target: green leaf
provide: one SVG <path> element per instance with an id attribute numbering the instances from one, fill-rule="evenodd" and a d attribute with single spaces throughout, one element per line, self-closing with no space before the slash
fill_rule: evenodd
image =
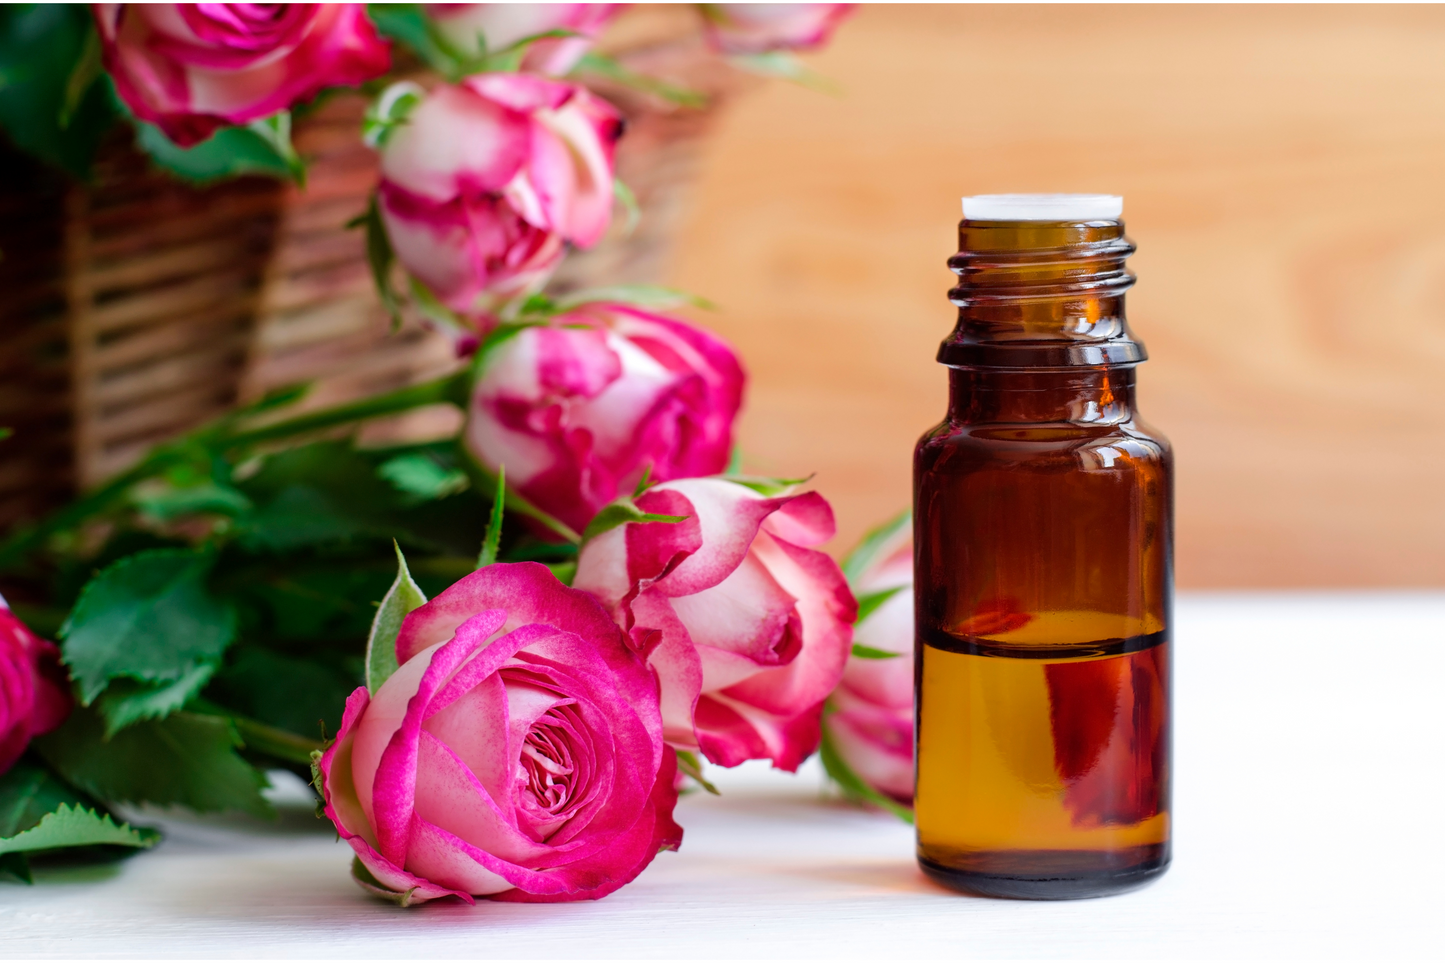
<path id="1" fill-rule="evenodd" d="M 396 640 L 405 617 L 428 600 L 413 580 L 399 546 L 394 543 L 399 570 L 392 587 L 381 600 L 368 637 L 366 653 L 366 684 L 369 692 L 374 695 L 399 666 L 395 654 Z"/>
<path id="2" fill-rule="evenodd" d="M 505 473 L 505 465 L 499 465 L 490 518 L 484 535 L 482 548 L 480 552 L 476 568 L 479 570 L 496 562 L 498 554 L 503 525 L 503 516 L 506 496 Z"/>
<path id="3" fill-rule="evenodd" d="M 424 453 L 410 453 L 397 456 L 383 463 L 378 469 L 378 474 L 385 478 L 396 488 L 420 501 L 429 501 L 449 496 L 469 487 L 470 481 L 466 473 L 457 468 L 444 466 Z"/>
<path id="4" fill-rule="evenodd" d="M 857 595 L 858 611 L 854 624 L 858 625 L 885 603 L 902 591 L 911 586 L 903 585 L 863 594 Z"/>
<path id="5" fill-rule="evenodd" d="M 245 519 L 242 527 L 243 541 L 251 548 L 283 553 L 305 546 L 345 541 L 363 532 L 363 526 L 338 508 L 327 495 L 308 484 L 292 484 L 280 491 L 274 499 Z"/>
<path id="6" fill-rule="evenodd" d="M 6 440 L 14 435 L 14 429 L 9 427 L 0 426 L 0 441 Z"/>
<path id="7" fill-rule="evenodd" d="M 630 498 L 621 498 L 602 508 L 589 523 L 583 533 L 584 542 L 622 525 L 633 522 L 650 523 L 679 523 L 691 517 L 643 512 Z"/>
<path id="8" fill-rule="evenodd" d="M 64 661 L 70 666 L 84 703 L 89 705 L 111 680 L 122 677 L 154 682 L 178 681 L 199 664 L 217 660 L 236 634 L 236 612 L 230 604 L 214 597 L 204 583 L 215 558 L 209 553 L 184 549 L 157 549 L 134 554 L 105 569 L 88 583 L 62 630 Z"/>
<path id="9" fill-rule="evenodd" d="M 709 781 L 704 777 L 702 762 L 695 754 L 689 751 L 677 750 L 676 754 L 679 771 L 693 780 L 709 793 L 713 795 L 721 795 L 720 791 Z"/>
<path id="10" fill-rule="evenodd" d="M 704 94 L 634 72 L 615 59 L 594 51 L 584 54 L 572 73 L 591 73 L 604 77 L 624 86 L 651 94 L 676 105 L 697 109 L 707 106 L 708 98 Z"/>
<path id="11" fill-rule="evenodd" d="M 84 85 L 88 45 L 95 43 L 95 27 L 89 7 L 78 4 L 14 4 L 0 6 L 0 112 L 0 126 L 14 145 L 81 178 L 89 178 L 92 159 L 102 138 L 123 115 L 108 77 Z"/>
<path id="12" fill-rule="evenodd" d="M 243 743 L 230 719 L 184 711 L 160 719 L 137 722 L 105 740 L 103 719 L 95 710 L 78 707 L 60 728 L 31 742 L 34 748 L 65 780 L 106 802 L 183 806 L 198 812 L 240 811 L 269 818 L 274 810 L 259 791 L 267 785 L 265 776 L 235 753 Z"/>
<path id="13" fill-rule="evenodd" d="M 665 309 L 692 306 L 708 310 L 716 310 L 716 305 L 704 298 L 681 290 L 652 284 L 625 284 L 576 291 L 556 300 L 556 312 L 561 313 L 592 303 L 618 303 L 656 309 Z"/>
<path id="14" fill-rule="evenodd" d="M 871 803 L 887 810 L 910 825 L 914 823 L 914 816 L 911 809 L 873 789 L 857 775 L 838 753 L 833 743 L 827 723 L 826 710 L 819 751 L 826 772 L 838 785 L 846 797 L 854 801 Z"/>
<path id="15" fill-rule="evenodd" d="M 851 654 L 856 657 L 866 659 L 889 659 L 899 657 L 902 653 L 893 652 L 868 646 L 856 642 L 852 644 Z"/>
<path id="16" fill-rule="evenodd" d="M 223 668 L 206 693 L 225 704 L 225 711 L 208 709 L 209 713 L 230 715 L 248 749 L 295 760 L 295 739 L 313 738 L 324 732 L 335 732 L 339 726 L 346 701 L 364 673 L 319 661 L 319 640 L 312 640 L 307 649 L 312 658 L 294 658 L 254 644 L 243 644 L 237 651 L 234 663 Z M 272 731 L 264 732 L 255 726 L 267 726 Z M 348 659 L 360 667 L 361 658 Z M 276 733 L 290 734 L 285 740 Z M 358 636 L 367 632 L 364 626 Z M 349 644 L 354 647 L 354 635 Z"/>
<path id="17" fill-rule="evenodd" d="M 217 130 L 210 138 L 190 148 L 179 147 L 154 125 L 136 120 L 136 145 L 150 155 L 157 165 L 183 180 L 200 184 L 246 174 L 257 174 L 289 179 L 294 177 L 293 161 L 278 151 L 276 144 L 279 131 L 267 136 L 250 127 L 228 127 Z"/>
<path id="18" fill-rule="evenodd" d="M 239 491 L 232 487 L 219 485 L 213 482 L 206 482 L 202 484 L 179 488 L 168 488 L 155 491 L 137 491 L 133 496 L 133 501 L 142 512 L 162 522 L 170 521 L 185 515 L 200 514 L 219 514 L 235 517 L 252 509 L 252 503 Z"/>
<path id="19" fill-rule="evenodd" d="M 94 801 L 83 796 L 57 777 L 31 754 L 26 753 L 0 778 L 0 837 L 12 837 L 37 825 L 43 817 L 63 804 L 74 806 L 94 806 Z"/>
<path id="20" fill-rule="evenodd" d="M 62 104 L 57 120 L 61 129 L 68 128 L 80 109 L 86 95 L 103 71 L 100 43 L 98 33 L 91 29 L 85 35 L 80 54 L 67 80 Z"/>
<path id="21" fill-rule="evenodd" d="M 912 514 L 910 509 L 905 509 L 897 515 L 866 533 L 855 548 L 851 550 L 841 563 L 841 568 L 851 585 L 879 558 L 877 557 L 888 547 L 890 542 L 901 535 L 912 523 Z M 860 623 L 864 616 L 860 614 L 859 619 Z"/>
<path id="22" fill-rule="evenodd" d="M 214 663 L 200 663 L 174 682 L 157 684 L 118 679 L 112 682 L 100 696 L 96 703 L 106 723 L 105 739 L 109 739 L 118 731 L 140 720 L 163 718 L 182 708 L 203 690 L 217 668 Z"/>
<path id="23" fill-rule="evenodd" d="M 14 836 L 0 839 L 0 854 L 38 851 L 69 847 L 99 845 L 116 845 L 137 848 L 149 848 L 159 840 L 159 833 L 152 829 L 133 829 L 127 823 L 115 824 L 109 814 L 101 815 L 92 809 L 74 808 L 62 804 L 58 809 L 42 818 L 38 825 Z"/>

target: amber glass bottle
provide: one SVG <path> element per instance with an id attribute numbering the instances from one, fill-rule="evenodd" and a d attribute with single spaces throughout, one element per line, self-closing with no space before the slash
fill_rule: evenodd
<path id="1" fill-rule="evenodd" d="M 1126 324 L 1123 296 L 1134 280 L 1123 265 L 1135 247 L 1124 235 L 1120 199 L 1093 195 L 1020 195 L 966 198 L 958 253 L 949 264 L 961 279 L 949 297 L 960 308 L 956 329 L 940 348 L 938 360 L 949 368 L 950 400 L 946 419 L 918 442 L 915 457 L 917 787 L 915 799 L 919 862 L 929 875 L 948 886 L 981 895 L 1042 899 L 1100 896 L 1133 888 L 1164 872 L 1170 860 L 1170 628 L 1172 580 L 1172 460 L 1168 442 L 1136 415 L 1134 368 L 1146 355 Z"/>

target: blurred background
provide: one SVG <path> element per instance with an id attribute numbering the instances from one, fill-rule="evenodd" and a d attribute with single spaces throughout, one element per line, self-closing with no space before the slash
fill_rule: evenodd
<path id="1" fill-rule="evenodd" d="M 1139 283 L 1129 297 L 1130 321 L 1152 354 L 1140 373 L 1141 412 L 1176 443 L 1178 463 L 1178 581 L 1181 588 L 1445 586 L 1445 107 L 1445 9 L 1428 6 L 865 6 L 810 63 L 842 88 L 836 97 L 784 83 L 763 86 L 734 103 L 708 146 L 701 183 L 670 269 L 670 282 L 713 298 L 721 311 L 701 318 L 735 342 L 753 375 L 740 441 L 751 468 L 783 474 L 817 471 L 816 483 L 838 510 L 841 547 L 909 502 L 911 446 L 944 412 L 946 373 L 932 359 L 953 321 L 945 259 L 954 251 L 961 194 L 1076 191 L 1122 193 Z"/>

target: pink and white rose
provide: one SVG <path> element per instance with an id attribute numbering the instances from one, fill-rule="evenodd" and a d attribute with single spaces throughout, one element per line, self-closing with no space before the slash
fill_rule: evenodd
<path id="1" fill-rule="evenodd" d="M 574 585 L 600 598 L 659 677 L 666 739 L 677 749 L 700 750 L 711 762 L 730 767 L 749 759 L 770 759 L 777 768 L 792 771 L 818 747 L 823 702 L 840 679 L 850 650 L 856 603 L 835 561 L 813 548 L 834 536 L 832 508 L 817 492 L 768 496 L 725 478 L 689 478 L 655 486 L 636 499 L 637 508 L 650 513 L 686 516 L 685 522 L 629 523 L 596 536 L 583 545 Z"/>
<path id="2" fill-rule="evenodd" d="M 505 465 L 507 483 L 532 503 L 580 532 L 602 506 L 633 490 L 647 470 L 658 481 L 722 472 L 730 457 L 733 421 L 740 407 L 745 375 L 733 350 L 716 335 L 679 320 L 616 304 L 591 304 L 553 318 L 549 325 L 525 328 L 489 350 L 470 405 L 464 439 L 471 454 L 491 472 Z"/>
<path id="3" fill-rule="evenodd" d="M 752 54 L 788 50 L 814 50 L 826 44 L 836 27 L 854 10 L 855 4 L 743 4 L 702 4 L 709 42 L 719 51 L 732 54 Z"/>
<path id="4" fill-rule="evenodd" d="M 488 314 L 500 303 L 539 286 L 557 265 L 568 243 L 585 248 L 600 240 L 611 221 L 613 150 L 623 126 L 616 109 L 577 85 L 521 74 L 493 73 L 471 76 L 455 86 L 439 86 L 430 92 L 386 141 L 381 156 L 380 210 L 392 245 L 403 266 L 450 308 L 465 315 Z"/>
<path id="5" fill-rule="evenodd" d="M 662 849 L 677 849 L 683 832 L 674 822 L 676 758 L 663 740 L 656 681 L 594 598 L 560 584 L 545 566 L 531 562 L 492 565 L 466 577 L 406 617 L 395 645 L 399 668 L 371 697 L 363 687 L 349 698 L 339 735 L 320 760 L 327 814 L 381 888 L 412 903 L 448 895 L 525 902 L 553 902 L 600 898 L 635 878 Z"/>
<path id="6" fill-rule="evenodd" d="M 536 41 L 527 48 L 521 66 L 524 71 L 559 77 L 571 70 L 591 47 L 595 38 L 623 7 L 618 4 L 511 3 L 478 3 L 474 4 L 428 4 L 427 11 L 441 34 L 459 50 L 474 56 L 482 54 L 480 40 L 484 37 L 488 52 L 496 53 L 524 39 L 555 30 L 568 30 L 579 36 L 552 38 Z"/>
<path id="7" fill-rule="evenodd" d="M 175 143 L 186 148 L 204 140 L 221 127 L 261 119 L 308 100 L 327 87 L 356 85 L 386 72 L 390 66 L 389 45 L 378 36 L 362 4 L 94 4 L 93 9 L 103 47 L 103 59 L 118 94 L 139 119 L 154 123 Z"/>
<path id="8" fill-rule="evenodd" d="M 60 662 L 60 654 L 56 646 L 37 637 L 12 612 L 4 598 L 0 595 L 0 773 L 7 772 L 25 750 L 32 738 L 55 729 L 66 719 L 73 705 L 66 673 Z"/>
<path id="9" fill-rule="evenodd" d="M 902 803 L 911 803 L 914 790 L 914 668 L 913 551 L 911 526 L 905 525 L 878 548 L 872 559 L 854 579 L 853 587 L 860 596 L 889 589 L 903 587 L 854 628 L 854 641 L 862 646 L 899 654 L 895 658 L 871 659 L 850 656 L 840 684 L 831 697 L 826 723 L 833 747 L 855 774 L 877 791 Z"/>

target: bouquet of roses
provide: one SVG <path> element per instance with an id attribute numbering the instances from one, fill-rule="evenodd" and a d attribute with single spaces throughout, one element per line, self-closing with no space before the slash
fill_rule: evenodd
<path id="1" fill-rule="evenodd" d="M 549 295 L 545 282 L 568 251 L 600 242 L 614 214 L 613 145 L 623 133 L 617 111 L 577 79 L 579 69 L 626 73 L 590 50 L 591 39 L 617 11 L 608 6 L 406 6 L 97 5 L 65 94 L 72 117 L 32 145 L 73 148 L 75 111 L 104 114 L 97 97 L 133 118 L 141 145 L 172 166 L 250 156 L 299 178 L 306 162 L 288 148 L 289 111 L 331 86 L 373 83 L 365 137 L 380 153 L 380 180 L 363 224 L 379 295 L 392 312 L 417 312 L 453 338 L 463 365 L 455 375 L 325 410 L 289 414 L 304 389 L 282 390 L 152 451 L 134 467 L 0 544 L 0 567 L 13 607 L 0 607 L 0 869 L 27 876 L 26 854 L 78 847 L 97 854 L 147 847 L 157 836 L 111 816 L 120 803 L 268 813 L 265 770 L 287 767 L 313 781 L 324 811 L 356 853 L 353 874 L 365 888 L 405 904 L 446 895 L 537 901 L 597 898 L 624 884 L 683 836 L 672 813 L 684 776 L 706 785 L 702 767 L 762 759 L 791 772 L 816 749 L 848 793 L 896 808 L 911 794 L 910 670 L 897 637 L 855 645 L 853 622 L 896 624 L 907 571 L 894 526 L 854 554 L 854 588 L 819 546 L 835 531 L 828 502 L 796 480 L 749 477 L 735 470 L 732 433 L 746 378 L 734 351 L 718 336 L 669 312 L 687 299 L 659 289 L 610 289 Z M 704 5 L 705 26 L 719 51 L 765 64 L 824 41 L 845 5 Z M 369 420 L 442 403 L 465 415 L 455 437 L 381 448 L 357 445 L 354 431 Z M 406 44 L 433 69 L 423 78 L 374 83 L 390 66 L 389 37 Z"/>

